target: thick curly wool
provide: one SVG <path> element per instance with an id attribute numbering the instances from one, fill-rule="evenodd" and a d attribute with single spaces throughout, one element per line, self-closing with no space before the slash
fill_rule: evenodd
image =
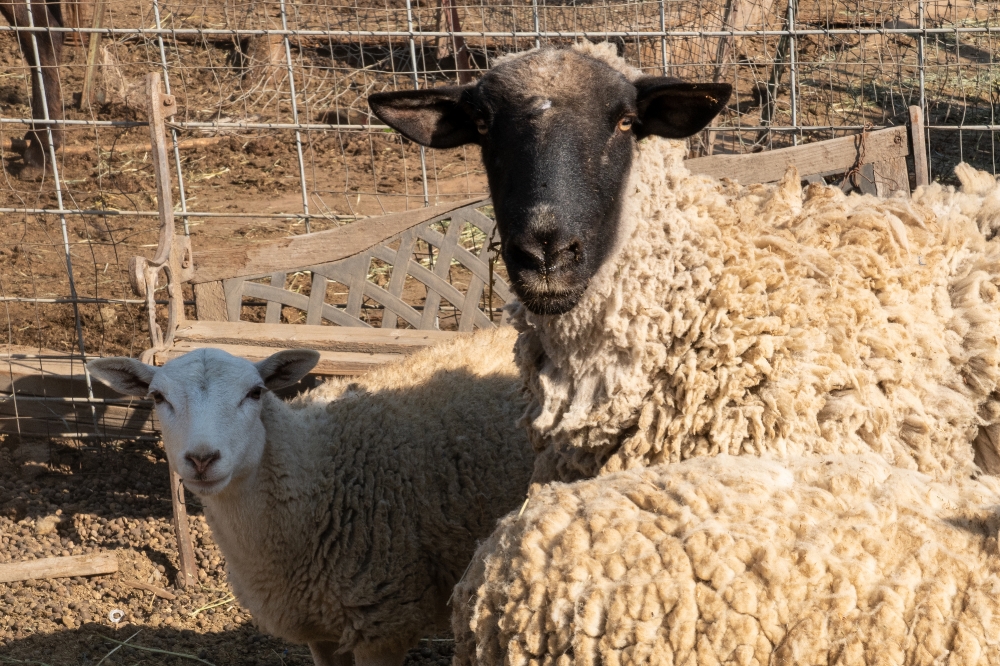
<path id="1" fill-rule="evenodd" d="M 516 666 L 585 665 L 763 666 L 770 664 L 868 666 L 947 664 L 957 666 L 1000 663 L 1000 566 L 996 539 L 1000 481 L 990 476 L 945 485 L 917 472 L 895 468 L 874 454 L 776 459 L 722 456 L 628 471 L 570 484 L 552 483 L 535 492 L 522 516 L 509 515 L 477 553 L 468 576 L 455 591 L 456 666 L 479 664 Z"/>
<path id="2" fill-rule="evenodd" d="M 438 346 L 357 379 L 331 382 L 289 404 L 265 393 L 262 417 L 268 435 L 263 459 L 237 501 L 226 501 L 227 490 L 206 502 L 206 516 L 225 558 L 233 592 L 265 631 L 295 642 L 334 641 L 344 653 L 360 648 L 371 654 L 408 648 L 429 631 L 448 626 L 446 602 L 480 541 L 491 533 L 500 517 L 523 503 L 534 458 L 525 433 L 514 425 L 526 403 L 511 352 L 515 333 L 506 326 Z"/>
<path id="3" fill-rule="evenodd" d="M 515 353 L 532 396 L 525 418 L 538 457 L 533 481 L 572 480 L 635 467 L 721 454 L 837 454 L 875 452 L 894 464 L 940 477 L 972 471 L 972 445 L 981 425 L 995 436 L 1000 410 L 995 394 L 1000 376 L 1000 245 L 985 240 L 1000 224 L 1000 188 L 992 177 L 960 165 L 961 192 L 936 185 L 916 191 L 912 200 L 843 195 L 838 189 L 812 184 L 803 192 L 793 170 L 779 184 L 745 186 L 690 174 L 683 165 L 683 143 L 652 139 L 640 143 L 625 194 L 621 248 L 598 272 L 577 308 L 561 316 L 536 315 L 519 306 L 511 319 L 521 332 Z"/>

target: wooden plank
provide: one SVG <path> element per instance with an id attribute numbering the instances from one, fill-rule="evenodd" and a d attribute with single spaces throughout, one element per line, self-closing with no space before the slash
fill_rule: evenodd
<path id="1" fill-rule="evenodd" d="M 0 583 L 39 579 L 97 575 L 114 573 L 118 572 L 118 561 L 114 553 L 95 553 L 83 555 L 45 558 L 4 564 L 0 564 Z"/>
<path id="2" fill-rule="evenodd" d="M 910 124 L 910 134 L 917 187 L 929 185 L 929 172 L 922 110 L 917 106 L 909 106 Z"/>
<path id="3" fill-rule="evenodd" d="M 98 434 L 110 437 L 128 437 L 155 434 L 158 429 L 151 403 L 136 400 L 137 405 L 90 403 L 80 401 L 44 399 L 32 396 L 18 396 L 0 401 L 0 432 L 38 435 L 65 436 L 87 434 Z"/>
<path id="4" fill-rule="evenodd" d="M 795 166 L 803 177 L 816 173 L 824 173 L 836 169 L 847 169 L 853 166 L 859 155 L 860 134 L 805 145 L 752 154 L 738 155 L 718 155 L 687 160 L 685 164 L 692 173 L 730 178 L 745 184 L 774 182 L 781 179 L 789 166 Z M 905 157 L 909 152 L 906 127 L 894 127 L 867 133 L 865 139 L 865 155 L 885 159 L 895 157 Z"/>
<path id="5" fill-rule="evenodd" d="M 227 311 L 223 284 L 220 280 L 193 285 L 196 307 L 196 317 L 202 321 L 227 321 Z"/>
<path id="6" fill-rule="evenodd" d="M 88 397 L 83 361 L 77 356 L 54 350 L 23 346 L 10 345 L 3 348 L 4 353 L 0 355 L 0 393 L 37 396 Z M 93 384 L 94 396 L 100 398 L 113 398 L 121 396 L 109 388 L 95 381 Z"/>
<path id="7" fill-rule="evenodd" d="M 874 163 L 874 170 L 877 195 L 881 197 L 889 197 L 898 192 L 902 192 L 909 196 L 909 176 L 905 157 L 891 157 Z"/>
<path id="8" fill-rule="evenodd" d="M 404 358 L 403 354 L 342 352 L 320 351 L 320 361 L 310 374 L 333 376 L 353 376 L 363 374 L 377 366 Z M 154 363 L 159 366 L 172 359 L 194 350 L 207 347 L 217 348 L 239 357 L 255 362 L 262 360 L 279 350 L 273 348 L 250 345 L 226 344 L 203 344 L 186 341 L 177 341 L 171 349 L 155 354 Z"/>
<path id="9" fill-rule="evenodd" d="M 337 326 L 317 326 L 298 324 L 275 324 L 240 322 L 197 322 L 187 321 L 178 328 L 175 339 L 176 343 L 186 343 L 209 346 L 214 344 L 256 346 L 266 348 L 261 352 L 266 355 L 282 348 L 308 348 L 320 351 L 351 352 L 356 353 L 409 354 L 426 347 L 449 340 L 456 336 L 456 332 L 432 330 L 356 328 Z"/>
<path id="10" fill-rule="evenodd" d="M 413 227 L 463 207 L 483 203 L 486 197 L 430 207 L 364 220 L 326 231 L 278 239 L 238 248 L 214 248 L 196 249 L 194 253 L 194 274 L 191 280 L 194 284 L 224 279 L 262 275 L 294 268 L 305 267 L 341 260 L 358 254 L 377 244 L 384 242 Z"/>

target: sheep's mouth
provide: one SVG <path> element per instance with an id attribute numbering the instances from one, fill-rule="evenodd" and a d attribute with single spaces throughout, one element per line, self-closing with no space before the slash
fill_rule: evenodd
<path id="1" fill-rule="evenodd" d="M 183 479 L 184 486 L 196 494 L 205 496 L 217 494 L 229 484 L 232 474 L 228 474 L 214 479 L 207 479 L 187 478 Z"/>
<path id="2" fill-rule="evenodd" d="M 546 280 L 540 276 L 530 276 L 534 279 L 527 279 L 522 275 L 513 282 L 514 291 L 528 310 L 536 314 L 545 315 L 560 315 L 571 311 L 577 304 L 581 298 L 587 286 L 586 280 L 582 285 L 576 286 L 557 284 L 553 281 Z"/>

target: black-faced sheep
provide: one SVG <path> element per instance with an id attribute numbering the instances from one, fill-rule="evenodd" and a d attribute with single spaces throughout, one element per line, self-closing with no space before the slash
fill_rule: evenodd
<path id="1" fill-rule="evenodd" d="M 488 537 L 500 517 L 523 503 L 532 467 L 533 455 L 524 430 L 514 425 L 526 403 L 512 355 L 514 332 L 506 326 L 441 345 L 352 380 L 333 381 L 287 404 L 267 391 L 297 382 L 315 364 L 318 354 L 305 350 L 282 351 L 255 365 L 216 349 L 197 350 L 157 368 L 126 358 L 98 359 L 87 364 L 91 373 L 125 394 L 153 396 L 167 454 L 187 487 L 201 498 L 212 533 L 224 555 L 234 594 L 265 631 L 294 642 L 309 644 L 317 666 L 349 665 L 352 652 L 358 666 L 399 666 L 406 651 L 426 632 L 448 628 L 447 600 L 469 563 L 478 541 Z"/>
<path id="2" fill-rule="evenodd" d="M 894 464 L 942 477 L 973 472 L 973 440 L 1000 420 L 1000 404 L 994 399 L 1000 376 L 1000 250 L 979 230 L 999 224 L 1000 190 L 992 177 L 961 167 L 962 193 L 938 186 L 918 190 L 912 200 L 844 195 L 834 188 L 812 185 L 803 193 L 795 172 L 778 185 L 744 187 L 687 172 L 682 143 L 643 135 L 682 136 L 699 129 L 725 102 L 725 88 L 650 81 L 603 46 L 586 44 L 569 50 L 541 49 L 501 61 L 473 87 L 372 95 L 370 105 L 378 115 L 412 139 L 434 146 L 473 140 L 481 143 L 507 266 L 522 304 L 511 319 L 520 330 L 518 360 L 532 395 L 526 418 L 538 457 L 534 481 L 571 480 L 634 467 L 718 454 L 878 453 Z"/>

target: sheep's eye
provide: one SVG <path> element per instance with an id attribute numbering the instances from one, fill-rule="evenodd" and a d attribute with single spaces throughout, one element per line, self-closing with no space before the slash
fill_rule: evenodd
<path id="1" fill-rule="evenodd" d="M 246 397 L 252 400 L 260 400 L 262 393 L 262 387 L 258 386 L 249 391 Z"/>
<path id="2" fill-rule="evenodd" d="M 635 118 L 629 117 L 623 117 L 618 123 L 618 129 L 623 132 L 627 132 L 631 130 Z"/>
<path id="3" fill-rule="evenodd" d="M 161 392 L 157 391 L 151 391 L 150 396 L 153 400 L 155 404 L 159 405 L 165 402 L 165 398 Z"/>
<path id="4" fill-rule="evenodd" d="M 477 119 L 476 122 L 477 131 L 482 135 L 486 135 L 488 132 L 488 126 L 485 120 L 481 119 Z"/>

